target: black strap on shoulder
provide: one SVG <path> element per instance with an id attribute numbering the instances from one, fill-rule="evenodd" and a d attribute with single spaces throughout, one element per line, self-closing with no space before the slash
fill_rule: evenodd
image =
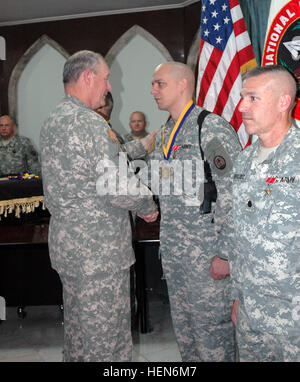
<path id="1" fill-rule="evenodd" d="M 210 114 L 212 113 L 207 110 L 203 110 L 199 115 L 197 120 L 199 128 L 198 132 L 199 146 L 201 154 L 202 159 L 204 162 L 204 170 L 207 181 L 211 183 L 212 179 L 211 171 L 209 163 L 205 160 L 204 159 L 204 153 L 201 146 L 201 133 L 202 125 L 204 120 L 208 114 Z"/>
<path id="2" fill-rule="evenodd" d="M 204 159 L 204 154 L 201 145 L 201 134 L 202 124 L 206 116 L 211 113 L 207 110 L 203 110 L 199 115 L 197 120 L 199 129 L 198 132 L 199 145 L 202 158 L 203 161 Z"/>

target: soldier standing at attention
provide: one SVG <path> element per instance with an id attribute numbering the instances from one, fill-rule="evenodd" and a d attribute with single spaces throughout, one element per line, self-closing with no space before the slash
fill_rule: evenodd
<path id="1" fill-rule="evenodd" d="M 41 175 L 41 167 L 39 161 L 38 154 L 34 148 L 29 138 L 15 134 L 16 125 L 12 118 L 8 115 L 4 115 L 0 117 L 0 176 L 15 175 L 23 175 L 24 173 L 28 173 L 37 175 Z"/>
<path id="2" fill-rule="evenodd" d="M 240 154 L 236 160 L 232 174 L 233 178 L 233 210 L 234 233 L 238 246 L 235 256 L 229 257 L 233 289 L 234 304 L 232 314 L 233 321 L 236 326 L 237 342 L 241 361 L 300 361 L 300 195 L 299 191 L 300 171 L 300 132 L 292 117 L 292 111 L 295 104 L 297 85 L 295 78 L 283 66 L 272 65 L 263 67 L 257 67 L 244 75 L 241 94 L 242 98 L 239 108 L 243 115 L 243 120 L 248 134 L 256 134 L 259 139 Z"/>
<path id="3" fill-rule="evenodd" d="M 90 51 L 80 51 L 71 56 L 65 63 L 63 77 L 66 95 L 44 123 L 40 135 L 43 181 L 46 205 L 51 214 L 49 233 L 49 250 L 52 267 L 57 271 L 61 279 L 63 287 L 64 317 L 64 361 L 86 361 L 103 362 L 130 361 L 132 356 L 129 275 L 130 266 L 134 263 L 131 228 L 128 211 L 132 210 L 139 214 L 143 214 L 146 221 L 155 221 L 157 213 L 152 194 L 145 186 L 140 185 L 143 190 L 137 196 L 101 193 L 96 187 L 98 166 L 104 162 L 114 163 L 118 161 L 120 147 L 116 137 L 105 119 L 93 110 L 105 105 L 106 93 L 112 90 L 109 81 L 109 68 L 101 55 Z M 116 177 L 124 183 L 134 179 L 133 172 L 126 176 L 119 171 L 116 165 Z"/>
<path id="4" fill-rule="evenodd" d="M 205 158 L 209 162 L 213 179 L 216 185 L 218 195 L 216 203 L 212 203 L 210 210 L 200 211 L 203 199 L 197 189 L 196 202 L 190 203 L 189 196 L 183 192 L 181 195 L 159 195 L 161 213 L 160 240 L 162 263 L 167 282 L 173 324 L 183 362 L 212 361 L 235 361 L 234 327 L 231 321 L 231 305 L 229 268 L 227 259 L 232 250 L 233 245 L 223 246 L 224 236 L 232 236 L 231 229 L 226 222 L 232 206 L 230 172 L 235 157 L 241 149 L 237 136 L 233 128 L 224 119 L 212 113 L 204 119 L 201 135 L 201 144 Z M 167 110 L 171 114 L 164 127 L 155 139 L 155 148 L 150 157 L 164 162 L 161 171 L 161 178 L 169 178 L 171 183 L 176 181 L 172 165 L 177 161 L 184 169 L 184 161 L 201 161 L 199 138 L 198 116 L 203 109 L 195 105 L 192 100 L 195 83 L 194 74 L 187 65 L 177 62 L 168 62 L 157 66 L 152 81 L 152 94 L 160 110 Z M 195 174 L 192 179 L 192 184 L 196 183 Z M 213 278 L 210 273 L 211 261 L 214 265 L 211 269 Z"/>

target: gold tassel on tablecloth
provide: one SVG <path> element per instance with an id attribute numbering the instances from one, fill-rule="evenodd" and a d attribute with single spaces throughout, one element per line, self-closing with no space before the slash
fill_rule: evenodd
<path id="1" fill-rule="evenodd" d="M 32 196 L 34 197 L 21 198 L 8 200 L 4 200 L 0 201 L 0 218 L 1 220 L 1 215 L 4 215 L 4 217 L 7 217 L 7 214 L 12 212 L 15 211 L 15 217 L 20 218 L 21 213 L 30 213 L 35 211 L 36 210 L 34 209 L 39 207 L 40 203 L 42 203 L 42 207 L 45 211 L 44 196 Z"/>

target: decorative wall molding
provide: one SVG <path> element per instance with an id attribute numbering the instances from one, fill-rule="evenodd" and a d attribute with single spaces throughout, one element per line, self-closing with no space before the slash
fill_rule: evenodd
<path id="1" fill-rule="evenodd" d="M 134 25 L 121 36 L 113 45 L 108 52 L 105 57 L 106 62 L 110 66 L 118 54 L 129 42 L 134 36 L 139 35 L 146 39 L 148 41 L 154 46 L 155 46 L 160 53 L 166 58 L 166 61 L 171 61 L 173 60 L 171 55 L 165 46 L 156 39 L 152 34 L 148 32 L 143 28 L 138 25 Z"/>
<path id="2" fill-rule="evenodd" d="M 8 99 L 9 113 L 14 119 L 18 124 L 18 112 L 17 108 L 18 102 L 18 93 L 17 88 L 20 77 L 23 71 L 28 63 L 31 59 L 41 48 L 47 44 L 56 50 L 63 56 L 67 59 L 69 57 L 69 53 L 56 42 L 50 38 L 46 35 L 42 35 L 24 54 L 20 59 L 16 65 L 13 70 L 9 81 L 8 90 Z"/>
<path id="3" fill-rule="evenodd" d="M 195 35 L 188 54 L 187 61 L 187 65 L 192 69 L 195 74 L 197 68 L 196 68 L 198 60 L 199 51 L 200 47 L 200 26 L 199 28 Z"/>

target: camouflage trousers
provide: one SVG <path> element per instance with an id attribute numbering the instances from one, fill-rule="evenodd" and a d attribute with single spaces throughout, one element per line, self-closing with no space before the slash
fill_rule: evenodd
<path id="1" fill-rule="evenodd" d="M 298 337 L 286 337 L 258 331 L 251 328 L 249 321 L 243 302 L 240 300 L 238 312 L 236 331 L 236 336 L 240 362 L 300 362 L 300 333 Z"/>
<path id="2" fill-rule="evenodd" d="M 85 275 L 81 277 L 72 277 L 64 275 L 60 275 L 63 286 L 64 318 L 64 355 L 63 360 L 66 362 L 82 362 L 86 361 L 97 362 L 124 362 L 131 361 L 132 357 L 132 346 L 130 314 L 130 299 L 129 268 L 112 274 L 97 274 L 90 276 Z"/>
<path id="3" fill-rule="evenodd" d="M 231 310 L 232 302 L 230 296 L 230 278 L 214 281 L 209 272 L 209 268 L 211 257 L 204 255 L 198 247 L 189 247 L 189 256 L 181 256 L 176 253 L 176 249 L 172 252 L 162 252 L 162 262 L 164 272 L 167 282 L 173 325 L 179 348 L 183 362 L 231 362 L 235 361 L 235 347 L 234 328 L 231 318 Z"/>

